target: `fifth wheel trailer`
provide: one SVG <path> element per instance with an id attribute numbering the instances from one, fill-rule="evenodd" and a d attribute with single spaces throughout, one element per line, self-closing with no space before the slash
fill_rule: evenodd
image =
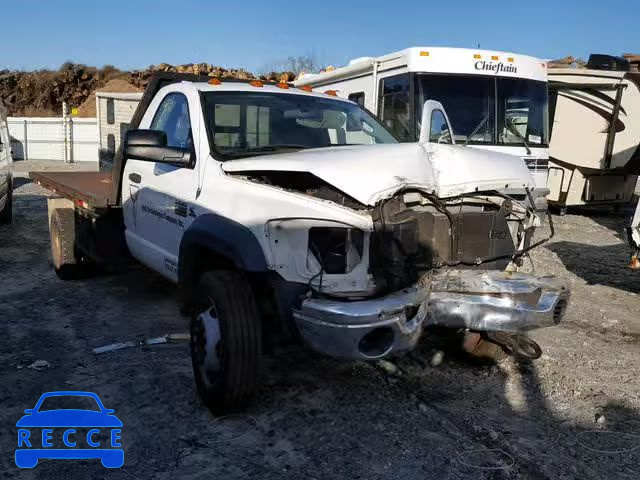
<path id="1" fill-rule="evenodd" d="M 586 205 L 620 205 L 632 202 L 640 168 L 640 73 L 627 71 L 628 63 L 625 59 L 600 55 L 592 55 L 586 69 L 568 68 L 554 68 L 549 70 L 549 101 L 551 124 L 550 159 L 548 184 L 550 189 L 549 203 L 564 211 L 566 207 Z"/>
<path id="2" fill-rule="evenodd" d="M 535 196 L 537 209 L 546 209 L 548 150 L 548 104 L 546 63 L 538 58 L 512 53 L 474 49 L 430 47 L 415 47 L 377 57 L 365 57 L 352 60 L 346 66 L 322 73 L 304 75 L 295 82 L 296 86 L 308 86 L 321 91 L 333 91 L 339 96 L 355 101 L 377 115 L 402 143 L 418 141 L 423 104 L 428 98 L 440 102 L 449 114 L 456 143 L 517 156 L 524 160 L 535 180 Z"/>

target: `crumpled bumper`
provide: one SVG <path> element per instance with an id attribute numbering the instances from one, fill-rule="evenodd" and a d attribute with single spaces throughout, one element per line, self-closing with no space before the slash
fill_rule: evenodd
<path id="1" fill-rule="evenodd" d="M 346 301 L 323 298 L 307 298 L 293 314 L 300 334 L 314 350 L 337 358 L 364 359 L 380 358 L 412 350 L 419 340 L 425 327 L 433 325 L 479 331 L 498 331 L 518 333 L 557 324 L 562 320 L 570 297 L 569 289 L 559 280 L 551 277 L 537 277 L 526 274 L 495 271 L 467 270 L 448 270 L 423 279 L 413 286 L 382 297 L 358 301 Z"/>

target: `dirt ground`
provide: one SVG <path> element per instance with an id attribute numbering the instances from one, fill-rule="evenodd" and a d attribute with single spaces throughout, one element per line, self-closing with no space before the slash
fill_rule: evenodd
<path id="1" fill-rule="evenodd" d="M 243 414 L 214 419 L 196 398 L 187 343 L 137 347 L 95 356 L 91 349 L 107 344 L 187 331 L 187 321 L 177 312 L 174 287 L 142 267 L 123 274 L 65 283 L 56 278 L 49 265 L 45 191 L 18 178 L 13 225 L 0 227 L 0 445 L 2 478 L 111 478 L 208 479 L 212 478 L 371 479 L 640 479 L 640 272 L 627 271 L 628 251 L 621 234 L 626 218 L 603 213 L 555 217 L 556 238 L 532 256 L 537 273 L 560 275 L 568 281 L 574 295 L 564 325 L 533 333 L 545 354 L 532 364 L 518 364 L 510 358 L 496 365 L 474 366 L 446 350 L 441 364 L 441 340 L 429 334 L 417 352 L 391 363 L 342 363 L 298 349 L 264 360 L 264 384 L 257 403 Z M 124 467 L 108 471 L 96 460 L 69 461 L 43 460 L 32 470 L 20 470 L 14 465 L 17 431 L 15 424 L 26 408 L 32 408 L 42 393 L 57 390 L 95 391 L 123 422 Z M 37 368 L 32 364 L 40 359 L 49 363 Z"/>

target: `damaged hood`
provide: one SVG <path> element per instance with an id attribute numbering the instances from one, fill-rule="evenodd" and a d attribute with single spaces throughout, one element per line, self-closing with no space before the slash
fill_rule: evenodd
<path id="1" fill-rule="evenodd" d="M 227 161 L 222 164 L 222 169 L 229 173 L 272 171 L 308 172 L 330 184 L 363 204 L 373 206 L 380 200 L 391 195 L 401 188 L 406 187 L 418 188 L 442 198 L 478 191 L 514 189 L 534 186 L 533 179 L 523 161 L 515 156 L 454 145 L 405 143 L 355 146 L 345 146 L 303 150 L 291 153 L 277 154 Z"/>

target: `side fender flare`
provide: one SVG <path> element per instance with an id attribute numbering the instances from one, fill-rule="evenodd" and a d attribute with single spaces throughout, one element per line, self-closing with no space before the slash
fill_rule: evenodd
<path id="1" fill-rule="evenodd" d="M 197 250 L 206 249 L 232 263 L 236 269 L 248 272 L 266 272 L 269 268 L 262 247 L 253 233 L 245 226 L 228 218 L 213 213 L 209 213 L 200 216 L 190 225 L 183 235 L 180 246 L 178 276 L 181 284 L 188 279 L 192 262 L 197 259 L 188 260 L 189 252 L 193 250 L 195 246 Z"/>

